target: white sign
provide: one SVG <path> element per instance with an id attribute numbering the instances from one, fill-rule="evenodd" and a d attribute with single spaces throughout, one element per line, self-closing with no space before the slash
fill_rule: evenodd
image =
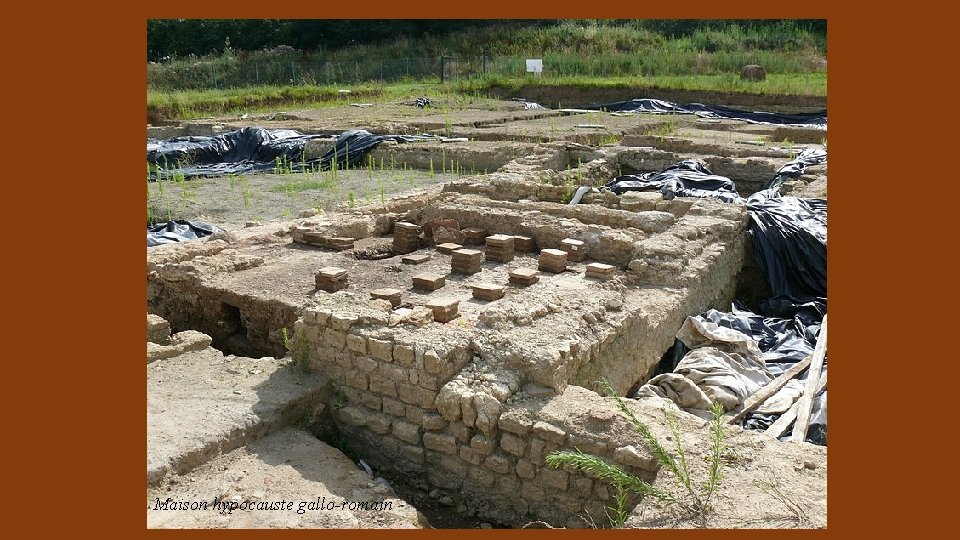
<path id="1" fill-rule="evenodd" d="M 526 72 L 531 73 L 541 73 L 543 69 L 542 59 L 526 59 Z"/>

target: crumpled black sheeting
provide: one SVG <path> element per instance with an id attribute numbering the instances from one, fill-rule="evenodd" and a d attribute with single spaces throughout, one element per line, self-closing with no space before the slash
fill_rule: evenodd
<path id="1" fill-rule="evenodd" d="M 703 160 L 689 158 L 658 172 L 651 172 L 638 175 L 621 175 L 606 183 L 604 187 L 619 195 L 628 191 L 661 191 L 665 200 L 671 200 L 677 196 L 686 197 L 706 197 L 717 198 L 726 202 L 741 202 L 733 181 L 723 176 L 714 175 Z"/>
<path id="2" fill-rule="evenodd" d="M 825 199 L 807 199 L 792 197 L 779 197 L 747 203 L 751 220 L 749 230 L 754 244 L 757 260 L 773 294 L 777 296 L 791 296 L 798 299 L 823 298 L 827 297 L 827 203 Z"/>
<path id="3" fill-rule="evenodd" d="M 223 232 L 223 229 L 215 225 L 203 222 L 183 220 L 176 220 L 157 224 L 147 227 L 147 247 L 193 240 L 208 236 L 218 232 Z"/>
<path id="4" fill-rule="evenodd" d="M 735 119 L 753 123 L 823 128 L 827 126 L 827 110 L 823 109 L 819 111 L 808 113 L 796 113 L 792 114 L 757 111 L 750 111 L 726 107 L 707 105 L 696 103 L 678 104 L 661 100 L 645 98 L 640 98 L 586 107 L 590 110 L 602 110 L 610 112 L 635 112 L 669 114 L 695 114 L 701 117 L 721 119 Z"/>
<path id="5" fill-rule="evenodd" d="M 340 167 L 360 164 L 368 152 L 381 142 L 388 140 L 407 142 L 419 140 L 442 140 L 442 137 L 430 135 L 376 135 L 364 130 L 350 130 L 341 134 L 332 149 L 319 158 L 304 160 L 303 149 L 309 140 L 326 137 L 319 135 L 305 135 L 294 130 L 283 130 L 248 127 L 210 137 L 182 137 L 165 141 L 149 140 L 147 147 L 147 160 L 160 168 L 150 176 L 154 180 L 158 177 L 169 179 L 179 172 L 184 178 L 225 176 L 231 174 L 246 174 L 276 171 L 278 158 L 295 173 L 310 170 L 329 170 L 334 162 Z"/>
<path id="6" fill-rule="evenodd" d="M 738 302 L 734 302 L 729 313 L 710 309 L 695 318 L 741 332 L 755 340 L 772 375 L 778 375 L 813 352 L 820 329 L 820 324 L 826 312 L 826 299 L 803 301 L 794 298 L 780 296 L 764 301 L 760 307 L 764 315 L 753 313 Z M 676 339 L 674 344 L 661 359 L 656 374 L 672 372 L 681 359 L 690 350 L 680 341 Z"/>
<path id="7" fill-rule="evenodd" d="M 805 173 L 806 167 L 819 165 L 827 162 L 827 154 L 825 149 L 815 148 L 810 148 L 805 150 L 794 159 L 788 162 L 779 168 L 775 176 L 770 182 L 765 189 L 750 195 L 747 202 L 762 201 L 766 199 L 780 197 L 779 191 L 783 183 L 788 179 L 798 178 Z"/>
<path id="8" fill-rule="evenodd" d="M 240 164 L 249 162 L 254 163 L 275 163 L 277 158 L 284 158 L 291 161 L 299 161 L 304 146 L 309 140 L 323 137 L 319 135 L 305 135 L 294 130 L 247 127 L 241 129 L 223 133 L 215 136 L 197 136 L 181 137 L 168 140 L 149 140 L 147 146 L 147 161 L 167 169 L 183 164 L 194 166 L 214 165 L 224 163 Z"/>
<path id="9" fill-rule="evenodd" d="M 699 320 L 713 322 L 719 326 L 736 330 L 752 338 L 757 344 L 772 375 L 776 376 L 813 353 L 826 309 L 826 298 L 803 302 L 789 297 L 773 297 L 760 305 L 766 316 L 753 313 L 735 301 L 729 313 L 711 309 L 695 317 Z M 814 400 L 807 440 L 815 444 L 826 445 L 826 389 Z M 680 360 L 691 350 L 676 338 L 674 343 L 661 358 L 654 375 L 673 372 Z M 775 414 L 748 413 L 740 424 L 745 430 L 765 430 L 781 415 Z M 825 358 L 823 370 L 827 370 Z M 806 373 L 799 378 L 806 379 Z"/>
<path id="10" fill-rule="evenodd" d="M 781 167 L 765 189 L 743 200 L 738 196 L 727 201 L 745 203 L 751 216 L 750 231 L 759 263 L 774 295 L 760 303 L 758 315 L 735 301 L 729 313 L 710 310 L 696 317 L 738 331 L 756 340 L 771 375 L 778 375 L 813 352 L 827 308 L 826 287 L 826 200 L 781 197 L 779 191 L 785 179 L 798 177 L 804 173 L 806 167 L 826 163 L 826 151 L 812 148 Z M 826 445 L 826 390 L 815 397 L 807 441 Z M 647 181 L 662 173 L 649 173 L 634 179 L 624 178 L 625 182 L 620 184 L 621 177 L 616 178 L 606 186 L 619 193 L 630 190 L 661 190 L 666 198 L 671 188 L 668 182 L 657 184 Z M 673 372 L 680 361 L 689 350 L 681 341 L 676 340 L 660 360 L 654 375 Z M 749 413 L 740 423 L 746 429 L 763 430 L 770 426 L 780 415 Z M 678 196 L 719 197 L 713 194 L 700 194 L 693 190 L 684 193 L 681 187 L 673 190 Z M 722 196 L 728 195 L 727 185 L 720 180 L 716 184 Z M 701 174 L 711 174 L 705 166 L 692 168 Z M 697 189 L 708 190 L 710 184 L 701 184 Z M 681 163 L 667 169 L 682 169 Z"/>

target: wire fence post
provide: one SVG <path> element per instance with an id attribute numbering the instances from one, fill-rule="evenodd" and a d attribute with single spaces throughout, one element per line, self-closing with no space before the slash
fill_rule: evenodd
<path id="1" fill-rule="evenodd" d="M 440 80 L 441 84 L 444 83 L 445 79 L 445 57 L 441 55 L 440 60 Z"/>

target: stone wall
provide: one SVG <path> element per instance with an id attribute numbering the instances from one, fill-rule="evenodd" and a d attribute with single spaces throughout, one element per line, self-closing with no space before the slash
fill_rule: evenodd
<path id="1" fill-rule="evenodd" d="M 641 440 L 619 415 L 613 402 L 583 388 L 565 385 L 561 391 L 526 381 L 528 376 L 502 362 L 482 358 L 465 332 L 424 327 L 417 333 L 399 326 L 391 328 L 388 313 L 343 299 L 340 307 L 308 307 L 295 325 L 295 334 L 305 341 L 310 368 L 332 379 L 337 393 L 332 403 L 333 417 L 353 448 L 375 467 L 398 475 L 422 488 L 439 490 L 482 518 L 508 524 L 521 524 L 531 520 L 544 520 L 559 526 L 585 527 L 590 525 L 579 516 L 588 514 L 600 524 L 611 495 L 608 487 L 580 474 L 546 467 L 543 459 L 554 450 L 577 448 L 604 458 L 650 481 L 658 470 L 655 462 L 644 449 Z"/>

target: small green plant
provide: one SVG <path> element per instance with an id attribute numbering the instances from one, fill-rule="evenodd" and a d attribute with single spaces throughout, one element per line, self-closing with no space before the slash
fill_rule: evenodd
<path id="1" fill-rule="evenodd" d="M 675 504 L 696 515 L 703 515 L 712 509 L 711 500 L 722 480 L 723 457 L 726 451 L 722 404 L 715 403 L 712 409 L 711 436 L 711 452 L 709 458 L 709 470 L 707 479 L 699 484 L 692 478 L 683 446 L 679 425 L 673 411 L 665 411 L 665 415 L 673 435 L 675 457 L 669 453 L 646 425 L 638 419 L 622 398 L 618 396 L 606 380 L 598 382 L 606 395 L 615 397 L 618 406 L 641 436 L 658 463 L 671 472 L 684 495 L 677 497 L 595 456 L 584 453 L 579 450 L 552 452 L 545 460 L 547 465 L 554 468 L 569 467 L 610 484 L 614 489 L 613 503 L 608 510 L 608 518 L 613 526 L 621 526 L 629 515 L 626 506 L 628 493 L 632 492 L 644 497 L 649 495 L 662 504 Z"/>
<path id="2" fill-rule="evenodd" d="M 309 344 L 304 332 L 300 331 L 294 338 L 290 338 L 288 329 L 285 327 L 281 329 L 284 345 L 291 354 L 293 359 L 301 369 L 306 370 L 309 368 Z"/>
<path id="3" fill-rule="evenodd" d="M 432 155 L 429 162 L 429 177 L 432 178 L 435 176 L 434 163 Z"/>
<path id="4" fill-rule="evenodd" d="M 567 176 L 564 182 L 564 197 L 562 202 L 565 204 L 571 201 L 575 192 L 575 187 L 574 180 L 572 175 L 567 175 Z"/>
<path id="5" fill-rule="evenodd" d="M 620 135 L 615 134 L 606 135 L 601 137 L 598 141 L 599 146 L 611 145 L 615 145 L 619 143 L 621 139 Z"/>
<path id="6" fill-rule="evenodd" d="M 797 153 L 796 148 L 793 142 L 788 138 L 784 138 L 782 144 L 786 147 L 790 161 L 796 158 Z"/>
<path id="7" fill-rule="evenodd" d="M 248 210 L 251 206 L 251 202 L 252 196 L 250 189 L 248 180 L 245 178 L 241 178 L 241 191 L 244 203 L 244 207 Z"/>
<path id="8" fill-rule="evenodd" d="M 356 205 L 356 199 L 355 195 L 353 191 L 348 192 L 348 203 L 350 208 L 354 208 Z"/>
<path id="9" fill-rule="evenodd" d="M 675 119 L 669 116 L 666 121 L 657 125 L 654 129 L 649 132 L 649 134 L 663 138 L 673 134 L 677 128 L 677 123 Z"/>

